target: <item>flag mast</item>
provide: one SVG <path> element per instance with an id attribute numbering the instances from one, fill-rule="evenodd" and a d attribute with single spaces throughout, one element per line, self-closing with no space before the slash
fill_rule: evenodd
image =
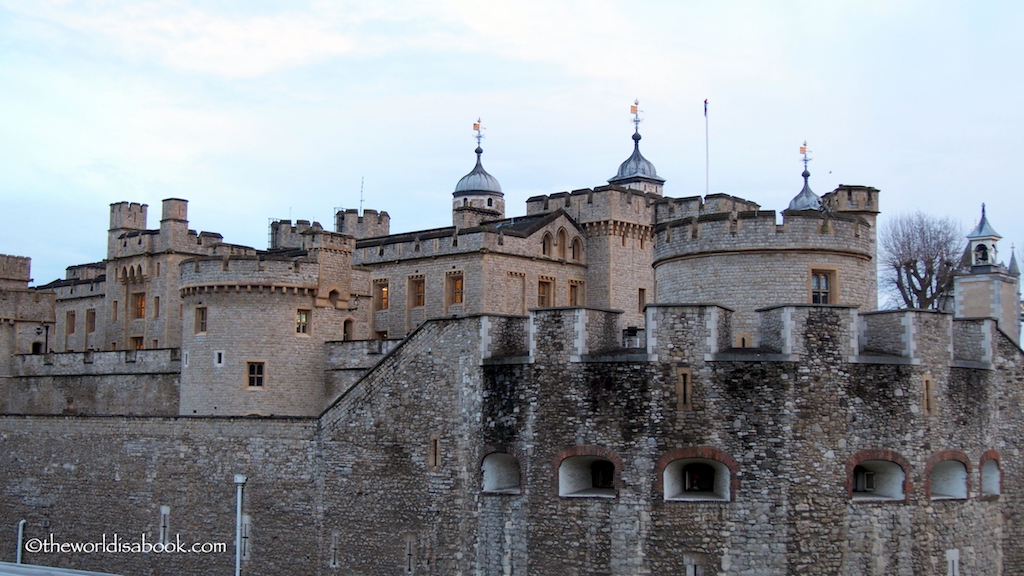
<path id="1" fill-rule="evenodd" d="M 705 130 L 706 166 L 706 196 L 709 195 L 709 154 L 708 109 L 708 99 L 704 99 Z"/>

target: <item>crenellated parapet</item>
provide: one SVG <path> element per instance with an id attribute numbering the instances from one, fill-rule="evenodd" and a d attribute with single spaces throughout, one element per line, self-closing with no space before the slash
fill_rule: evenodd
<path id="1" fill-rule="evenodd" d="M 319 280 L 319 267 L 315 261 L 306 257 L 266 256 L 229 256 L 225 257 L 202 257 L 185 260 L 181 265 L 181 296 L 213 291 L 236 292 L 283 293 L 301 291 L 315 293 Z"/>
<path id="2" fill-rule="evenodd" d="M 363 210 L 361 214 L 356 208 L 336 212 L 335 232 L 350 235 L 358 239 L 385 236 L 390 234 L 390 218 L 387 212 L 368 209 Z"/>

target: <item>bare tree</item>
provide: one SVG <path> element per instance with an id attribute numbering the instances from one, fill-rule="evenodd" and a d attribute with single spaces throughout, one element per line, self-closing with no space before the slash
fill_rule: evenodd
<path id="1" fill-rule="evenodd" d="M 880 230 L 881 266 L 881 283 L 883 291 L 891 295 L 895 304 L 918 309 L 938 309 L 942 303 L 942 296 L 951 293 L 954 275 L 966 268 L 964 258 L 966 242 L 961 224 L 949 218 L 937 218 L 918 211 L 912 214 L 899 214 L 888 221 Z"/>

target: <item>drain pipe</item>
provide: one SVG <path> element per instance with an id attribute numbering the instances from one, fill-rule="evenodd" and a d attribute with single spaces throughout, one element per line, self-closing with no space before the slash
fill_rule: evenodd
<path id="1" fill-rule="evenodd" d="M 23 539 L 24 537 L 24 527 L 27 521 L 23 519 L 18 522 L 17 545 L 16 560 L 16 564 L 22 564 Z"/>
<path id="2" fill-rule="evenodd" d="M 246 481 L 246 476 L 242 474 L 234 474 L 234 483 L 236 486 L 236 531 L 235 554 L 235 576 L 240 576 L 241 572 L 241 548 L 242 542 L 241 538 L 242 528 L 242 512 L 243 488 Z"/>

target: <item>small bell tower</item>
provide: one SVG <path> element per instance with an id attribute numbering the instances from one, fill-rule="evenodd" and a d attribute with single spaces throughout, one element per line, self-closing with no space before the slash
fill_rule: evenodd
<path id="1" fill-rule="evenodd" d="M 1012 255 L 1009 269 L 998 261 L 998 241 L 1001 237 L 988 222 L 983 203 L 980 221 L 971 233 L 967 235 L 970 264 L 969 271 L 954 277 L 955 318 L 994 318 L 1002 331 L 1019 344 L 1021 315 L 1020 300 L 1020 273 L 1016 258 Z"/>

